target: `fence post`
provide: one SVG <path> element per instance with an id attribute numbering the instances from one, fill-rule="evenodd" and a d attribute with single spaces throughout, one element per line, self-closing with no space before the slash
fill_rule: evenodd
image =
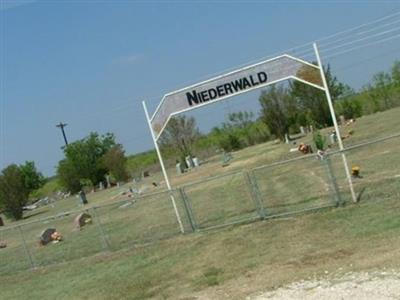
<path id="1" fill-rule="evenodd" d="M 197 231 L 198 227 L 196 223 L 190 201 L 187 196 L 184 190 L 184 188 L 179 188 L 179 192 L 181 196 L 185 209 L 187 216 L 193 232 Z"/>
<path id="2" fill-rule="evenodd" d="M 93 207 L 92 210 L 96 220 L 95 221 L 101 235 L 101 238 L 103 246 L 103 250 L 110 250 L 111 246 L 109 241 L 101 225 L 101 223 L 99 215 L 96 210 L 96 207 Z"/>
<path id="3" fill-rule="evenodd" d="M 246 171 L 245 170 L 244 175 L 247 181 L 248 186 L 250 187 L 251 195 L 261 219 L 265 219 L 266 217 L 266 213 L 263 205 L 260 191 L 258 187 L 256 179 L 254 178 L 254 174 L 250 171 Z"/>
<path id="4" fill-rule="evenodd" d="M 23 247 L 27 257 L 28 257 L 29 263 L 30 261 L 31 268 L 35 268 L 36 267 L 31 254 L 29 251 L 28 247 L 25 240 L 23 232 L 20 225 L 17 226 L 21 236 Z"/>
<path id="5" fill-rule="evenodd" d="M 331 161 L 329 154 L 327 154 L 323 159 L 324 162 L 325 160 L 325 164 L 327 169 L 328 175 L 330 182 L 331 191 L 333 194 L 333 196 L 337 206 L 341 205 L 342 203 L 342 201 L 339 189 L 337 183 L 336 178 L 333 171 Z"/>

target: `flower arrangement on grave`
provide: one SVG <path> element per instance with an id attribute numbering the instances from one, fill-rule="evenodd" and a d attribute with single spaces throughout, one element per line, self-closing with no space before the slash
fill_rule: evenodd
<path id="1" fill-rule="evenodd" d="M 51 238 L 53 242 L 57 242 L 62 241 L 62 235 L 58 232 L 56 231 L 51 234 Z"/>
<path id="2" fill-rule="evenodd" d="M 360 176 L 360 167 L 356 165 L 354 166 L 353 166 L 351 170 L 353 172 L 351 173 L 353 177 L 359 178 Z"/>

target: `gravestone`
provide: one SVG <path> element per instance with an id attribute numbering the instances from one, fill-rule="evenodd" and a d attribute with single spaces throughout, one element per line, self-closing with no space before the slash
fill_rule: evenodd
<path id="1" fill-rule="evenodd" d="M 185 157 L 185 160 L 187 165 L 189 169 L 193 168 L 194 166 L 192 159 L 190 155 L 189 155 Z"/>
<path id="2" fill-rule="evenodd" d="M 177 162 L 176 167 L 176 171 L 178 175 L 181 175 L 183 172 L 183 168 L 182 170 L 181 163 L 179 162 Z"/>
<path id="3" fill-rule="evenodd" d="M 290 139 L 288 135 L 289 134 L 285 134 L 285 138 L 284 136 L 285 140 L 285 143 L 288 144 L 290 143 Z"/>
<path id="4" fill-rule="evenodd" d="M 99 190 L 103 190 L 104 189 L 104 185 L 102 181 L 100 181 L 99 186 Z"/>
<path id="5" fill-rule="evenodd" d="M 111 186 L 110 180 L 110 176 L 108 175 L 105 176 L 106 178 L 107 185 L 106 188 L 110 188 Z"/>
<path id="6" fill-rule="evenodd" d="M 75 228 L 80 230 L 81 228 L 87 224 L 90 224 L 92 221 L 92 216 L 86 213 L 80 213 L 74 220 L 74 226 Z"/>
<path id="7" fill-rule="evenodd" d="M 1 217 L 0 218 L 0 226 L 4 226 L 4 223 Z"/>
<path id="8" fill-rule="evenodd" d="M 82 190 L 81 190 L 78 195 L 79 195 L 79 197 L 81 204 L 85 205 L 89 203 L 88 202 L 84 191 Z"/>
<path id="9" fill-rule="evenodd" d="M 228 166 L 230 161 L 232 158 L 232 157 L 231 153 L 227 152 L 224 151 L 222 155 L 222 167 Z"/>
<path id="10" fill-rule="evenodd" d="M 7 245 L 6 241 L 2 240 L 0 240 L 0 250 L 2 248 L 6 248 L 7 246 Z"/>
<path id="11" fill-rule="evenodd" d="M 306 128 L 304 126 L 300 126 L 300 130 L 301 134 L 305 135 L 307 132 L 306 133 Z"/>
<path id="12" fill-rule="evenodd" d="M 57 230 L 54 228 L 49 228 L 45 230 L 40 234 L 40 243 L 43 245 L 45 245 L 51 242 L 52 241 L 52 237 L 50 236 Z"/>
<path id="13" fill-rule="evenodd" d="M 193 160 L 194 167 L 199 167 L 199 161 L 197 157 L 193 157 L 192 161 Z"/>
<path id="14" fill-rule="evenodd" d="M 344 116 L 342 115 L 339 116 L 340 124 L 343 126 L 347 125 L 346 124 L 346 120 Z"/>
<path id="15" fill-rule="evenodd" d="M 331 144 L 335 144 L 337 141 L 337 137 L 336 132 L 332 132 L 329 136 L 330 138 L 330 142 Z"/>

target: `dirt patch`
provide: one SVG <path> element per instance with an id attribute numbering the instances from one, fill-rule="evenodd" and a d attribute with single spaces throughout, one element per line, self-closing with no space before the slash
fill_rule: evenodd
<path id="1" fill-rule="evenodd" d="M 373 272 L 347 273 L 339 277 L 328 277 L 318 280 L 299 281 L 280 288 L 273 291 L 269 291 L 259 295 L 252 296 L 245 298 L 248 300 L 281 300 L 302 299 L 306 300 L 335 299 L 352 299 L 365 300 L 373 299 L 380 300 L 399 299 L 400 291 L 400 273 L 393 270 L 389 271 L 384 270 L 379 272 Z"/>

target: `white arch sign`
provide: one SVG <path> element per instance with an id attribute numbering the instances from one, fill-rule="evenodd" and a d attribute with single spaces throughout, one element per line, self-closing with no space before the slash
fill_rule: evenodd
<path id="1" fill-rule="evenodd" d="M 340 150 L 344 149 L 332 102 L 317 46 L 314 42 L 314 48 L 318 65 L 313 64 L 298 58 L 286 54 L 245 67 L 210 79 L 181 89 L 167 94 L 163 97 L 151 119 L 144 101 L 143 106 L 156 150 L 160 163 L 167 187 L 170 191 L 172 190 L 157 141 L 161 135 L 171 117 L 178 114 L 210 104 L 247 92 L 289 79 L 297 80 L 321 90 L 325 91 L 331 115 L 337 136 Z M 342 158 L 353 201 L 357 201 L 352 182 L 350 172 L 344 152 L 342 152 Z M 172 192 L 170 195 L 174 210 L 182 233 L 185 232 L 182 223 Z"/>
<path id="2" fill-rule="evenodd" d="M 245 67 L 178 90 L 167 94 L 163 97 L 155 112 L 151 118 L 151 125 L 154 132 L 156 140 L 160 137 L 170 118 L 174 115 L 197 108 L 247 92 L 267 86 L 284 80 L 293 79 L 301 81 L 319 89 L 324 90 L 318 66 L 300 59 L 285 54 L 280 56 Z"/>

